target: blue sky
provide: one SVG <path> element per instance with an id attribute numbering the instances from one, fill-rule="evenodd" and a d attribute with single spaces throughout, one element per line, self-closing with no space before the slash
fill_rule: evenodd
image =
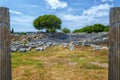
<path id="1" fill-rule="evenodd" d="M 67 27 L 65 28 L 70 28 L 72 32 L 74 29 L 78 29 L 83 27 L 87 25 L 95 24 L 96 23 L 100 23 L 106 25 L 110 24 L 109 23 L 109 11 L 111 7 L 116 7 L 120 6 L 120 1 L 118 0 L 0 0 L 0 7 L 8 7 L 10 11 L 11 28 L 14 28 L 15 32 L 21 32 L 38 31 L 35 29 L 34 28 L 32 23 L 35 18 L 42 15 L 47 14 L 53 14 L 59 17 L 62 21 L 62 28 Z"/>

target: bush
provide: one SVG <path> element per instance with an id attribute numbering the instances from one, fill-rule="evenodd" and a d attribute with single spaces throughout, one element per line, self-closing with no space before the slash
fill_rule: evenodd
<path id="1" fill-rule="evenodd" d="M 88 33 L 97 32 L 95 33 L 100 32 L 108 32 L 109 30 L 109 26 L 107 26 L 100 24 L 93 24 L 95 25 L 86 26 L 80 29 L 77 29 L 73 31 L 73 33 L 77 33 L 84 32 Z"/>
<path id="2" fill-rule="evenodd" d="M 66 28 L 63 28 L 62 31 L 64 33 L 70 33 L 70 29 Z"/>
<path id="3" fill-rule="evenodd" d="M 20 34 L 22 35 L 26 35 L 26 32 L 21 32 Z"/>

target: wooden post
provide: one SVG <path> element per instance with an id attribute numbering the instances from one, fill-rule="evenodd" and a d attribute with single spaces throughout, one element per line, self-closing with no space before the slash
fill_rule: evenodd
<path id="1" fill-rule="evenodd" d="M 108 79 L 111 80 L 120 80 L 120 7 L 113 7 L 115 8 L 111 8 L 110 13 L 110 24 L 111 28 L 110 26 L 109 39 L 110 39 L 109 46 L 110 44 L 109 53 L 109 64 Z"/>
<path id="2" fill-rule="evenodd" d="M 9 13 L 9 9 L 4 7 L 0 7 L 0 80 L 12 80 L 11 73 L 11 62 L 10 47 L 10 20 L 9 17 L 10 19 Z"/>

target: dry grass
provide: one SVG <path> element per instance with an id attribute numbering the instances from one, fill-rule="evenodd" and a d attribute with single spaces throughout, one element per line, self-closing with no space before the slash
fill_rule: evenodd
<path id="1" fill-rule="evenodd" d="M 108 60 L 108 52 L 107 50 L 103 50 L 93 51 L 92 52 L 91 47 L 80 47 L 73 51 L 71 51 L 67 48 L 63 48 L 62 46 L 53 46 L 55 47 L 51 47 L 44 51 L 40 52 L 32 51 L 33 52 L 19 53 L 21 52 L 12 53 L 12 74 L 13 80 L 107 80 L 108 78 L 107 79 L 108 72 L 106 67 L 100 65 L 101 64 L 107 64 Z M 93 62 L 97 64 L 90 64 Z M 99 65 L 97 65 L 98 63 Z"/>

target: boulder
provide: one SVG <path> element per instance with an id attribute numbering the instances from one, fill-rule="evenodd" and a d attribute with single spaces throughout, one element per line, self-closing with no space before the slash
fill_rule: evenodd
<path id="1" fill-rule="evenodd" d="M 26 49 L 24 48 L 19 48 L 19 52 L 26 52 Z"/>
<path id="2" fill-rule="evenodd" d="M 37 51 L 41 51 L 45 50 L 41 47 L 39 47 L 34 49 Z"/>
<path id="3" fill-rule="evenodd" d="M 18 49 L 14 47 L 12 47 L 11 50 L 12 52 L 16 52 Z"/>

